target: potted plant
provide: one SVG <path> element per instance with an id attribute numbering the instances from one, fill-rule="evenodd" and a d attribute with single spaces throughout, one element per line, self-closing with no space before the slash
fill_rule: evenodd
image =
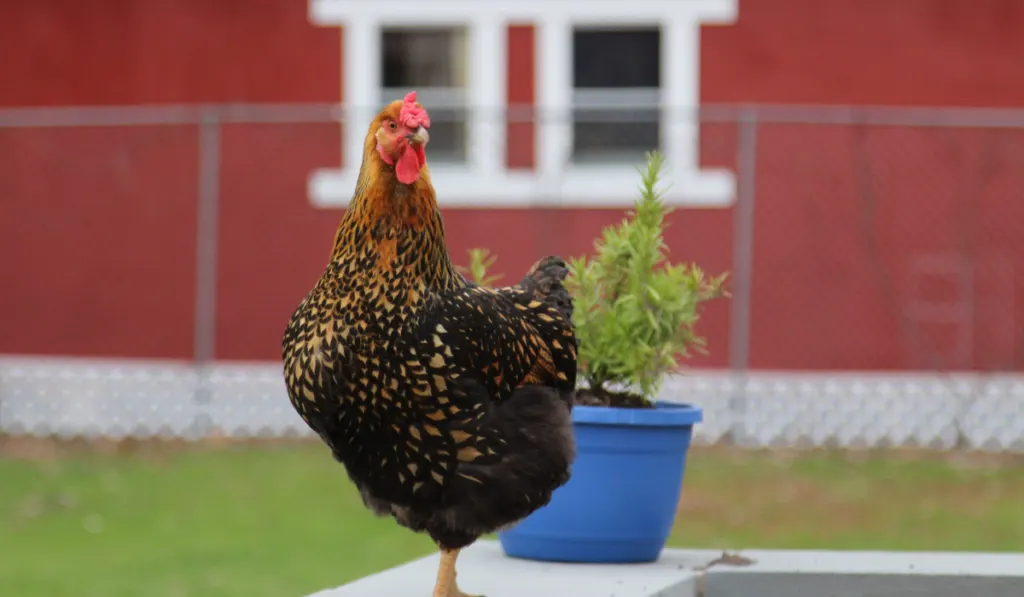
<path id="1" fill-rule="evenodd" d="M 550 503 L 497 536 L 507 556 L 550 561 L 624 563 L 654 561 L 659 557 L 673 525 L 694 425 L 702 420 L 702 410 L 692 405 L 657 401 L 655 397 L 665 376 L 676 369 L 679 359 L 704 349 L 705 340 L 694 332 L 700 303 L 723 295 L 724 276 L 708 277 L 694 264 L 668 264 L 663 236 L 667 210 L 657 188 L 662 162 L 660 153 L 648 154 L 638 199 L 622 223 L 606 228 L 595 244 L 595 255 L 570 260 L 570 274 L 566 282 L 575 299 L 574 321 L 579 341 L 578 368 L 580 385 L 572 415 L 578 452 L 569 482 L 555 492 Z M 487 282 L 486 271 L 494 259 L 484 250 L 471 250 L 469 276 Z"/>

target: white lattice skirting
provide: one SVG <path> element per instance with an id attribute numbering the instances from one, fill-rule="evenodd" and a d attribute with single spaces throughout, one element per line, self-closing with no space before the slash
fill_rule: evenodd
<path id="1" fill-rule="evenodd" d="M 697 428 L 695 441 L 704 444 L 728 441 L 748 446 L 927 447 L 947 450 L 958 446 L 989 451 L 1024 452 L 1024 375 L 843 372 L 753 372 L 743 377 L 726 371 L 695 370 L 668 380 L 662 391 L 661 399 L 700 405 L 706 418 Z M 167 361 L 53 359 L 0 357 L 0 433 L 37 436 L 172 437 L 195 438 L 214 433 L 238 437 L 302 436 L 310 433 L 288 403 L 278 363 L 218 363 L 202 370 L 192 364 Z"/>

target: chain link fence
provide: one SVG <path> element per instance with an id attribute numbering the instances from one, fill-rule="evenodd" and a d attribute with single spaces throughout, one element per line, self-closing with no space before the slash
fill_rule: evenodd
<path id="1" fill-rule="evenodd" d="M 672 258 L 698 262 L 712 272 L 729 270 L 733 298 L 709 306 L 701 322 L 712 352 L 664 384 L 662 398 L 699 404 L 706 410 L 696 441 L 757 446 L 916 446 L 1024 452 L 1024 284 L 1015 271 L 1024 258 L 1024 112 L 713 106 L 700 110 L 700 165 L 732 171 L 736 186 L 731 205 L 681 207 L 671 217 L 667 235 Z M 308 432 L 287 401 L 277 359 L 283 324 L 323 266 L 342 205 L 313 205 L 308 197 L 311 171 L 344 163 L 343 111 L 332 105 L 0 110 L 0 245 L 10 257 L 1 267 L 5 323 L 0 351 L 0 432 L 15 435 L 113 437 L 292 436 Z M 579 202 L 558 203 L 568 184 L 549 174 L 536 176 L 536 199 L 511 207 L 445 208 L 446 228 L 456 262 L 473 246 L 493 249 L 505 283 L 545 252 L 579 255 L 589 250 L 601 227 L 623 218 L 626 206 L 599 209 Z M 500 116 L 507 126 L 504 158 L 523 177 L 542 170 L 534 148 L 545 127 L 565 127 L 567 117 L 518 108 Z M 629 114 L 614 114 L 621 148 L 629 145 Z M 589 147 L 585 167 L 601 168 L 600 156 Z M 597 133 L 593 113 L 574 127 Z"/>

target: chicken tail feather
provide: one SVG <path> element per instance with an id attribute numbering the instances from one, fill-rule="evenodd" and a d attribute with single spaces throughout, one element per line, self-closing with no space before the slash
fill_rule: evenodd
<path id="1" fill-rule="evenodd" d="M 518 285 L 534 298 L 554 307 L 566 318 L 571 318 L 573 310 L 573 299 L 563 283 L 569 272 L 566 262 L 558 256 L 549 256 L 537 261 Z"/>

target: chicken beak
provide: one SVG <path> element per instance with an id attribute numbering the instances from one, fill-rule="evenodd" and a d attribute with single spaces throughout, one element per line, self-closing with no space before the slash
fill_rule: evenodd
<path id="1" fill-rule="evenodd" d="M 411 143 L 421 145 L 427 144 L 429 140 L 429 134 L 426 128 L 420 126 L 414 131 L 408 134 L 405 138 Z"/>

